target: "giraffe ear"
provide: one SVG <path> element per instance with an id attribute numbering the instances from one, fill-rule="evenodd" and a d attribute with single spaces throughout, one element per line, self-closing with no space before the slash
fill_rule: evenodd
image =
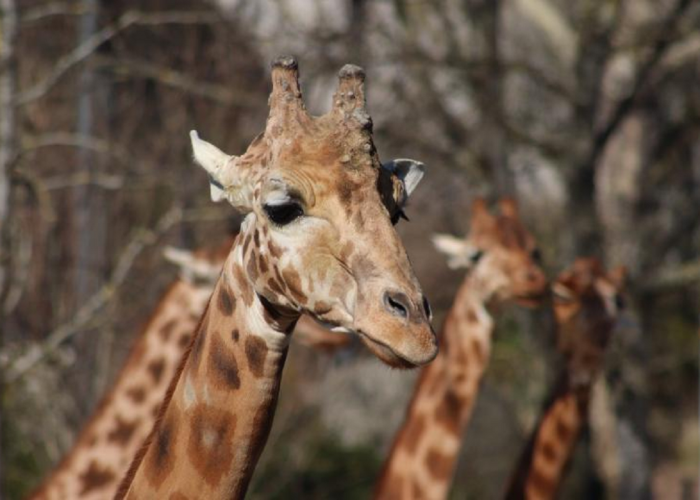
<path id="1" fill-rule="evenodd" d="M 448 234 L 436 234 L 432 236 L 432 241 L 438 251 L 444 254 L 448 257 L 447 264 L 451 269 L 464 268 L 469 268 L 476 264 L 482 255 L 482 252 L 477 249 L 466 241 Z"/>
<path id="2" fill-rule="evenodd" d="M 407 200 L 424 176 L 425 170 L 425 163 L 410 159 L 394 159 L 382 164 L 382 167 L 393 175 L 402 185 L 401 193 L 395 201 L 400 207 L 404 206 Z"/>
<path id="3" fill-rule="evenodd" d="M 207 171 L 210 184 L 210 194 L 212 201 L 217 202 L 227 200 L 236 208 L 245 214 L 252 210 L 246 190 L 238 177 L 235 165 L 233 163 L 236 157 L 225 153 L 212 144 L 201 139 L 196 131 L 192 130 L 190 134 L 195 161 Z"/>

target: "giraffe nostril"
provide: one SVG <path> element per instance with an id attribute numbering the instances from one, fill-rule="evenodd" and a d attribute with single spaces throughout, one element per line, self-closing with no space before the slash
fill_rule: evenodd
<path id="1" fill-rule="evenodd" d="M 430 320 L 432 319 L 432 311 L 429 302 L 425 296 L 423 296 L 423 307 L 427 318 Z"/>
<path id="2" fill-rule="evenodd" d="M 407 297 L 401 293 L 391 292 L 385 292 L 384 297 L 384 304 L 386 309 L 391 313 L 405 319 L 409 317 L 409 305 Z"/>

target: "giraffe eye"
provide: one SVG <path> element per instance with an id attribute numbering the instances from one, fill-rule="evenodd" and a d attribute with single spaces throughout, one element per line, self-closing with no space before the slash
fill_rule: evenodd
<path id="1" fill-rule="evenodd" d="M 269 204 L 264 205 L 263 209 L 270 220 L 275 224 L 281 226 L 287 225 L 303 215 L 304 213 L 300 204 L 296 202 L 290 202 L 286 203 L 273 205 Z"/>
<path id="2" fill-rule="evenodd" d="M 542 260 L 541 251 L 537 248 L 536 248 L 531 251 L 531 257 L 533 261 L 539 264 Z"/>

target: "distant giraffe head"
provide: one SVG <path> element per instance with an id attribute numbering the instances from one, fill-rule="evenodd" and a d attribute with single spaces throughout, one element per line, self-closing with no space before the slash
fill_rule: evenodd
<path id="1" fill-rule="evenodd" d="M 553 286 L 554 311 L 558 327 L 557 340 L 558 351 L 564 356 L 571 381 L 575 386 L 585 386 L 591 383 L 602 362 L 602 357 L 613 333 L 615 324 L 624 304 L 622 293 L 626 273 L 623 266 L 607 272 L 597 258 L 578 258 L 572 266 L 561 274 Z"/>
<path id="2" fill-rule="evenodd" d="M 437 354 L 437 344 L 430 323 L 430 308 L 415 277 L 404 248 L 393 226 L 399 220 L 404 204 L 424 173 L 422 164 L 407 159 L 381 165 L 372 138 L 372 122 L 365 109 L 364 74 L 360 68 L 347 64 L 339 73 L 339 85 L 333 99 L 332 110 L 320 117 L 312 117 L 307 113 L 301 97 L 296 60 L 284 56 L 273 63 L 270 112 L 264 133 L 257 137 L 242 156 L 231 156 L 199 138 L 196 132 L 191 133 L 195 159 L 210 174 L 212 199 L 226 200 L 246 215 L 241 227 L 242 244 L 237 249 L 244 264 L 243 269 L 261 300 L 273 308 L 309 314 L 340 329 L 357 332 L 372 351 L 386 363 L 399 367 L 409 367 L 428 362 Z"/>
<path id="3" fill-rule="evenodd" d="M 472 206 L 471 221 L 468 235 L 464 239 L 444 234 L 434 235 L 433 240 L 437 249 L 448 256 L 448 265 L 452 268 L 466 268 L 474 281 L 478 282 L 480 291 L 487 301 L 493 298 L 501 301 L 514 300 L 522 305 L 535 305 L 547 292 L 547 280 L 540 267 L 540 256 L 535 240 L 521 222 L 516 204 L 512 199 L 503 199 L 499 201 L 500 215 L 490 213 L 483 199 L 477 199 Z"/>
<path id="4" fill-rule="evenodd" d="M 588 418 L 592 385 L 602 368 L 605 351 L 613 334 L 615 325 L 623 306 L 621 295 L 625 272 L 621 267 L 607 273 L 596 258 L 578 258 L 571 267 L 561 273 L 553 286 L 553 307 L 556 320 L 557 350 L 562 355 L 563 361 L 537 423 L 523 452 L 507 489 L 505 499 L 547 499 L 556 498 L 577 441 Z"/>

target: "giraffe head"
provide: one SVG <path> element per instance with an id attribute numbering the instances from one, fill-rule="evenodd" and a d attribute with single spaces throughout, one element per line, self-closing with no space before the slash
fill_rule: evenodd
<path id="1" fill-rule="evenodd" d="M 398 220 L 408 197 L 423 175 L 423 164 L 409 160 L 398 160 L 382 166 L 372 139 L 372 121 L 365 109 L 364 72 L 356 66 L 346 65 L 339 73 L 339 85 L 333 97 L 332 110 L 320 117 L 309 116 L 302 100 L 296 60 L 284 56 L 272 64 L 272 92 L 269 100 L 270 110 L 265 131 L 254 140 L 242 156 L 230 156 L 191 133 L 195 159 L 210 175 L 212 199 L 225 200 L 246 215 L 240 231 L 243 244 L 239 246 L 247 277 L 265 306 L 306 313 L 339 329 L 356 332 L 378 357 L 392 366 L 411 367 L 429 362 L 437 354 L 437 344 L 430 322 L 430 309 L 411 267 L 405 250 L 393 226 Z"/>
<path id="2" fill-rule="evenodd" d="M 597 258 L 578 258 L 570 268 L 561 273 L 552 287 L 554 310 L 558 327 L 557 338 L 558 350 L 565 356 L 572 383 L 576 386 L 585 386 L 590 384 L 599 368 L 607 345 L 610 340 L 618 317 L 624 306 L 621 292 L 625 279 L 625 269 L 621 266 L 607 273 Z"/>
<path id="3" fill-rule="evenodd" d="M 448 256 L 448 265 L 452 268 L 466 268 L 472 277 L 479 281 L 487 299 L 494 298 L 500 301 L 513 300 L 523 305 L 530 306 L 536 305 L 545 297 L 548 290 L 547 280 L 540 266 L 540 255 L 534 238 L 522 224 L 515 201 L 503 198 L 499 203 L 500 211 L 498 215 L 490 213 L 483 198 L 473 202 L 469 234 L 465 239 L 443 234 L 434 235 L 433 241 L 437 249 Z"/>

